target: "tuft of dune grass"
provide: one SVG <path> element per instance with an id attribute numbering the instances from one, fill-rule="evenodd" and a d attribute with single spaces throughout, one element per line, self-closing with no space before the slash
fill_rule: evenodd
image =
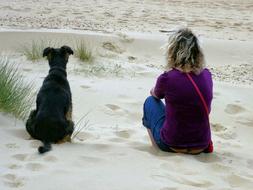
<path id="1" fill-rule="evenodd" d="M 91 63 L 93 62 L 95 57 L 94 56 L 92 49 L 89 47 L 88 47 L 87 43 L 86 43 L 83 41 L 76 41 L 75 50 L 75 54 L 73 54 L 83 62 Z"/>
<path id="2" fill-rule="evenodd" d="M 17 65 L 15 63 L 11 63 L 7 58 L 0 58 L 0 111 L 4 112 L 9 113 L 15 116 L 16 118 L 24 120 L 27 116 L 28 115 L 32 105 L 33 100 L 32 97 L 32 92 L 33 86 L 31 83 L 29 84 L 26 83 L 19 72 Z"/>
<path id="3" fill-rule="evenodd" d="M 29 60 L 34 62 L 39 60 L 43 58 L 43 50 L 51 45 L 52 45 L 51 41 L 43 40 L 39 40 L 37 41 L 33 40 L 31 44 L 26 44 L 21 46 L 20 49 L 21 53 Z"/>
<path id="4" fill-rule="evenodd" d="M 76 138 L 77 138 L 80 140 L 82 140 L 78 138 L 78 137 L 79 133 L 83 131 L 83 130 L 87 130 L 88 128 L 92 126 L 92 125 L 88 119 L 87 118 L 88 114 L 92 111 L 89 111 L 81 117 L 77 122 L 75 125 L 75 128 L 73 133 L 71 137 L 72 141 L 73 140 Z"/>

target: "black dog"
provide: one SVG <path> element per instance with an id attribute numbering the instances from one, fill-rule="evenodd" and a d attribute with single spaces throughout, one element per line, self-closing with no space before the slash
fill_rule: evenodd
<path id="1" fill-rule="evenodd" d="M 41 140 L 43 142 L 43 146 L 39 146 L 38 150 L 41 154 L 50 150 L 51 150 L 51 143 L 55 143 L 63 139 L 72 135 L 74 128 L 74 124 L 72 120 L 72 100 L 70 87 L 67 79 L 66 66 L 70 54 L 74 54 L 71 48 L 67 46 L 63 46 L 60 48 L 55 49 L 49 47 L 45 49 L 44 48 L 43 57 L 47 56 L 49 63 L 50 68 L 48 76 L 45 79 L 42 86 L 39 91 L 36 101 L 36 110 L 31 111 L 30 115 L 26 123 L 26 128 L 28 132 L 33 138 Z"/>

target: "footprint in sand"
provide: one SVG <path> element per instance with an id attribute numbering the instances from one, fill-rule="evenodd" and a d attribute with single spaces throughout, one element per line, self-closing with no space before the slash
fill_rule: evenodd
<path id="1" fill-rule="evenodd" d="M 229 182 L 227 183 L 229 183 L 231 187 L 240 189 L 240 187 L 248 187 L 248 189 L 252 189 L 253 185 L 252 179 L 251 181 L 250 179 L 234 174 L 232 174 L 227 177 L 225 177 L 225 180 Z"/>
<path id="2" fill-rule="evenodd" d="M 22 168 L 22 166 L 17 164 L 9 164 L 7 167 L 10 169 L 14 170 Z"/>
<path id="3" fill-rule="evenodd" d="M 160 151 L 154 148 L 149 144 L 146 144 L 138 142 L 130 142 L 127 144 L 131 146 L 131 148 L 132 148 L 138 151 L 139 151 L 151 154 L 151 155 L 160 156 L 167 156 L 169 155 L 165 152 Z"/>
<path id="4" fill-rule="evenodd" d="M 224 165 L 225 164 L 217 163 L 213 163 L 210 165 L 212 170 L 215 172 L 220 173 L 218 174 L 222 173 L 226 173 L 230 171 L 231 171 L 232 168 Z"/>
<path id="5" fill-rule="evenodd" d="M 122 109 L 118 106 L 113 104 L 106 104 L 105 106 L 113 111 L 118 111 L 116 110 Z"/>
<path id="6" fill-rule="evenodd" d="M 188 185 L 200 188 L 207 188 L 214 185 L 213 184 L 213 183 L 209 181 L 205 180 L 196 180 L 192 179 L 190 180 L 186 178 L 181 178 L 180 183 L 187 185 Z"/>
<path id="7" fill-rule="evenodd" d="M 44 161 L 51 162 L 56 162 L 58 160 L 57 157 L 53 156 L 46 156 L 45 158 L 44 156 Z"/>
<path id="8" fill-rule="evenodd" d="M 222 130 L 222 132 L 227 130 L 227 128 L 222 125 L 218 123 L 216 124 L 211 124 L 212 131 L 217 132 L 221 132 Z"/>
<path id="9" fill-rule="evenodd" d="M 103 48 L 110 51 L 116 53 L 121 54 L 126 50 L 124 50 L 117 44 L 113 42 L 104 42 L 102 45 Z"/>
<path id="10" fill-rule="evenodd" d="M 131 137 L 131 135 L 135 132 L 131 130 L 117 130 L 115 133 L 115 135 L 121 138 L 123 138 L 127 139 Z"/>
<path id="11" fill-rule="evenodd" d="M 94 143 L 90 146 L 94 148 L 91 148 L 98 151 L 101 151 L 102 149 L 102 151 L 110 149 L 110 145 L 104 144 L 94 144 Z"/>
<path id="12" fill-rule="evenodd" d="M 141 120 L 143 116 L 144 115 L 140 112 L 129 112 L 127 118 L 127 119 L 131 119 L 133 121 L 141 121 Z"/>
<path id="13" fill-rule="evenodd" d="M 92 87 L 85 85 L 81 85 L 80 87 L 84 89 L 88 89 Z"/>
<path id="14" fill-rule="evenodd" d="M 203 154 L 195 155 L 195 156 L 194 158 L 199 161 L 203 163 L 204 163 L 220 162 L 221 161 L 221 157 L 220 159 L 215 153 L 211 154 Z"/>
<path id="15" fill-rule="evenodd" d="M 124 109 L 121 107 L 117 105 L 113 104 L 106 104 L 105 106 L 107 109 L 105 111 L 106 114 L 111 115 L 118 115 L 122 116 L 128 114 L 129 112 L 128 110 Z"/>
<path id="16" fill-rule="evenodd" d="M 118 97 L 119 98 L 123 100 L 129 100 L 130 98 L 130 97 L 124 94 L 119 94 Z"/>
<path id="17" fill-rule="evenodd" d="M 7 174 L 3 176 L 5 185 L 6 185 L 12 188 L 19 188 L 23 186 L 24 186 L 24 181 L 25 179 L 21 177 L 19 177 L 14 174 Z"/>
<path id="18" fill-rule="evenodd" d="M 9 143 L 4 145 L 9 149 L 16 149 L 21 148 L 15 143 Z"/>
<path id="19" fill-rule="evenodd" d="M 42 171 L 40 170 L 44 169 L 44 165 L 43 165 L 39 163 L 28 163 L 27 165 L 26 163 L 26 168 L 31 171 Z"/>
<path id="20" fill-rule="evenodd" d="M 235 139 L 237 136 L 235 132 L 230 131 L 229 132 L 227 128 L 222 125 L 217 123 L 218 124 L 211 124 L 212 130 L 213 131 L 214 131 L 216 135 L 223 139 L 229 140 L 230 139 Z"/>
<path id="21" fill-rule="evenodd" d="M 132 43 L 134 40 L 135 39 L 128 36 L 125 34 L 121 33 L 117 33 L 117 35 L 121 38 L 118 40 L 124 43 Z"/>
<path id="22" fill-rule="evenodd" d="M 16 154 L 12 156 L 14 158 L 19 161 L 26 161 L 28 158 L 28 154 Z"/>
<path id="23" fill-rule="evenodd" d="M 245 111 L 245 108 L 241 107 L 240 105 L 232 104 L 228 104 L 225 109 L 225 112 L 229 114 L 234 115 L 242 112 Z"/>
<path id="24" fill-rule="evenodd" d="M 37 155 L 34 155 L 24 154 L 16 154 L 12 156 L 13 158 L 19 161 L 32 161 L 41 156 Z"/>
<path id="25" fill-rule="evenodd" d="M 237 135 L 235 132 L 229 131 L 228 132 L 222 133 L 217 133 L 216 135 L 221 138 L 227 140 L 229 140 L 236 139 Z"/>
<path id="26" fill-rule="evenodd" d="M 244 125 L 248 127 L 253 127 L 253 120 L 247 119 L 242 119 L 244 120 L 240 120 L 236 121 L 236 122 Z"/>
<path id="27" fill-rule="evenodd" d="M 129 130 L 117 130 L 114 132 L 117 137 L 115 138 L 108 139 L 110 140 L 108 141 L 120 143 L 122 142 L 126 142 L 126 139 L 129 139 L 134 132 L 135 131 Z"/>

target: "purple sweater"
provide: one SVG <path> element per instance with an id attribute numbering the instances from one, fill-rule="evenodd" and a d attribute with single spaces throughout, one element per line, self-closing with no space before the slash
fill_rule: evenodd
<path id="1" fill-rule="evenodd" d="M 154 92 L 157 97 L 161 99 L 165 98 L 166 108 L 165 122 L 161 130 L 161 140 L 165 143 L 172 147 L 179 148 L 206 148 L 211 140 L 211 133 L 210 128 L 204 106 L 192 83 L 191 83 L 186 74 L 178 70 L 172 69 L 173 70 L 164 73 L 159 76 L 155 87 Z M 200 90 L 206 102 L 210 111 L 211 103 L 213 95 L 213 86 L 211 74 L 208 69 L 205 69 L 198 75 L 191 73 L 190 74 Z"/>

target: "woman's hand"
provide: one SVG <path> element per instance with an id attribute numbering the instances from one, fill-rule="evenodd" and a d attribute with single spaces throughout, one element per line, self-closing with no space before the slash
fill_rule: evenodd
<path id="1" fill-rule="evenodd" d="M 150 91 L 150 95 L 158 99 L 159 99 L 155 94 L 154 90 L 154 86 Z"/>

